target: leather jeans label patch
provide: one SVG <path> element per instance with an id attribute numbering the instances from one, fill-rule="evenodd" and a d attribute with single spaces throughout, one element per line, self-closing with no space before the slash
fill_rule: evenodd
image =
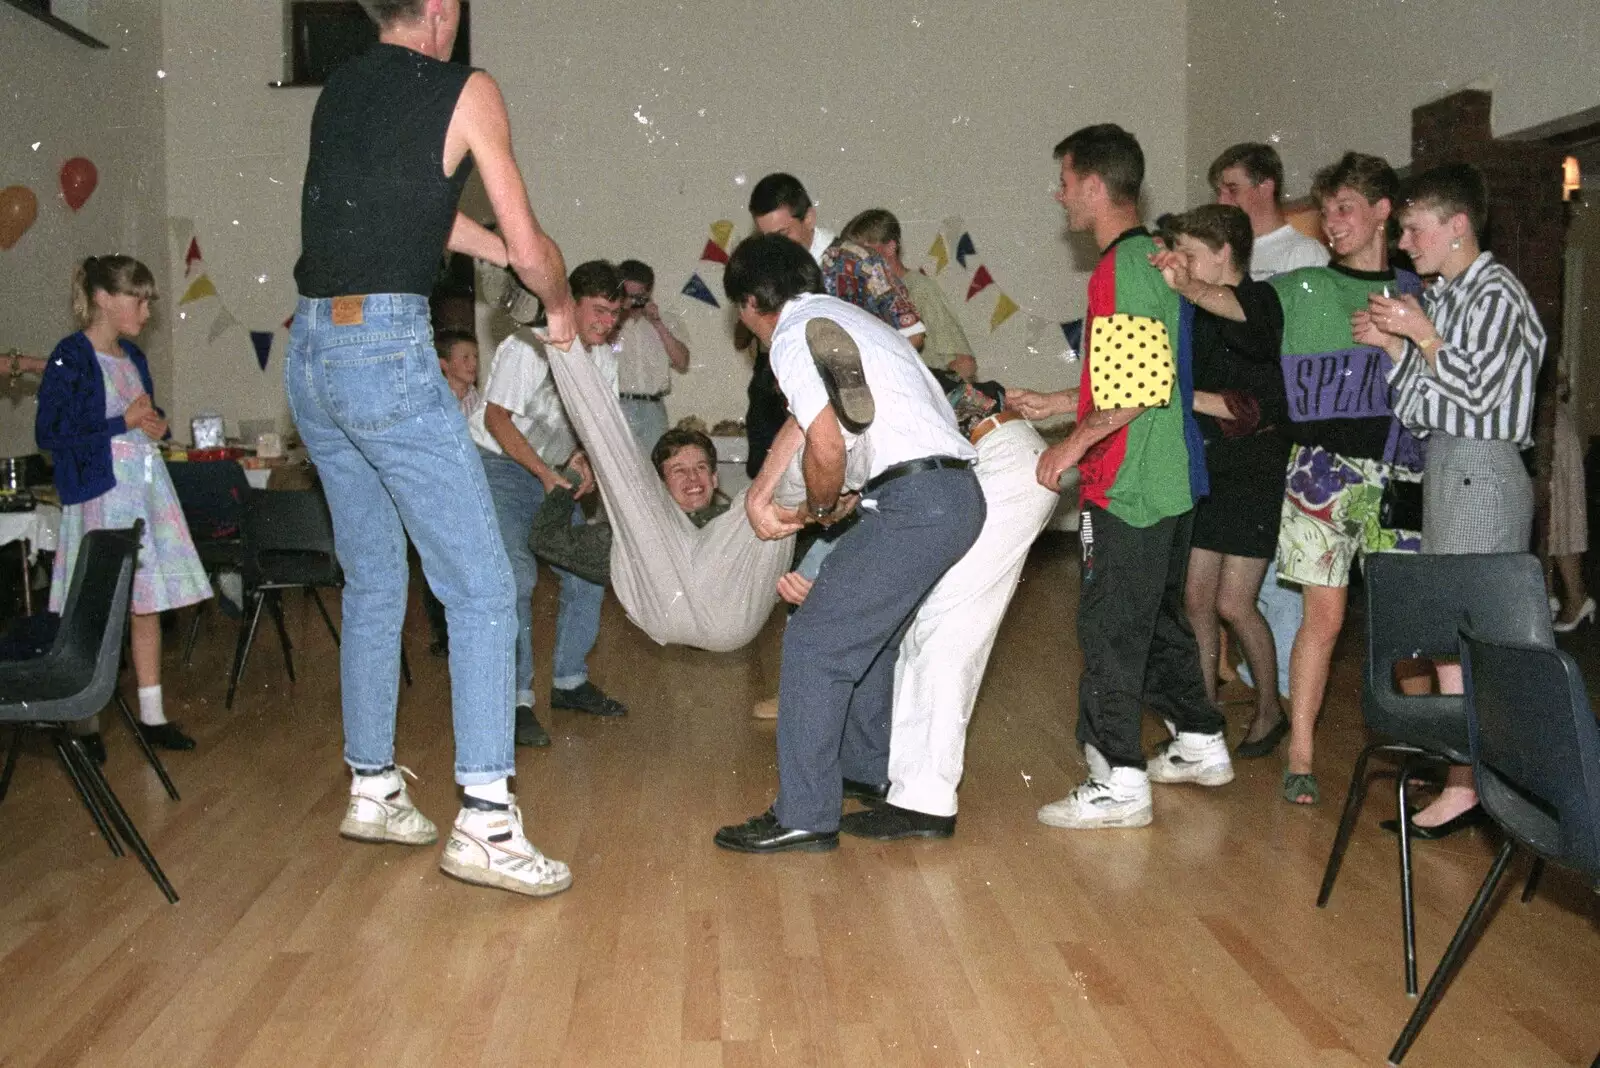
<path id="1" fill-rule="evenodd" d="M 348 326 L 361 325 L 364 321 L 364 295 L 333 297 L 331 313 L 333 326 Z"/>

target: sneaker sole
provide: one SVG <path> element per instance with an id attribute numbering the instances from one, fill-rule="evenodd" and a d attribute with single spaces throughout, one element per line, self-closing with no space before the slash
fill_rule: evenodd
<path id="1" fill-rule="evenodd" d="M 339 832 L 341 836 L 351 840 L 374 844 L 432 845 L 438 840 L 437 830 L 422 835 L 404 836 L 390 833 L 385 825 L 359 822 L 346 819 L 341 822 Z"/>
<path id="2" fill-rule="evenodd" d="M 1231 764 L 1221 769 L 1204 770 L 1193 774 L 1186 772 L 1165 772 L 1152 765 L 1148 772 L 1150 781 L 1165 784 L 1182 784 L 1187 783 L 1210 787 L 1226 785 L 1234 780 L 1235 774 Z"/>
<path id="3" fill-rule="evenodd" d="M 1074 820 L 1064 816 L 1055 816 L 1040 812 L 1037 816 L 1039 822 L 1045 825 L 1062 829 L 1101 829 L 1138 828 L 1150 825 L 1153 819 L 1153 808 L 1145 808 L 1129 816 L 1107 817 L 1090 821 Z"/>
<path id="4" fill-rule="evenodd" d="M 838 323 L 823 317 L 807 321 L 805 333 L 809 350 L 822 375 L 831 399 L 835 400 L 837 417 L 845 427 L 855 433 L 863 432 L 875 419 L 875 402 L 866 381 L 857 344 Z"/>
<path id="5" fill-rule="evenodd" d="M 461 881 L 475 885 L 501 889 L 531 897 L 547 897 L 567 890 L 573 883 L 570 873 L 562 880 L 552 883 L 530 884 L 482 867 L 460 863 L 446 856 L 440 860 L 440 869 L 446 874 Z"/>

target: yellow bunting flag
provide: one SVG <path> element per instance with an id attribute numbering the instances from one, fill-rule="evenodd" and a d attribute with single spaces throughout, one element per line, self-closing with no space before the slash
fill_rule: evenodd
<path id="1" fill-rule="evenodd" d="M 208 275 L 202 274 L 188 288 L 179 302 L 181 306 L 208 297 L 214 297 L 218 295 L 217 290 Z"/>
<path id="2" fill-rule="evenodd" d="M 718 220 L 711 225 L 710 229 L 711 237 L 717 246 L 726 251 L 735 227 L 734 221 L 726 220 Z"/>
<path id="3" fill-rule="evenodd" d="M 998 299 L 993 313 L 991 317 L 991 331 L 993 331 L 1019 310 L 1019 306 L 1002 292 Z"/>
<path id="4" fill-rule="evenodd" d="M 941 232 L 936 237 L 932 246 L 929 251 L 929 256 L 936 262 L 935 275 L 939 274 L 948 266 L 949 256 L 944 236 Z"/>

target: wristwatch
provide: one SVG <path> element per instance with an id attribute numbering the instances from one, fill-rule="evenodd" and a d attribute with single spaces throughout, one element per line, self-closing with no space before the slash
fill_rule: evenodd
<path id="1" fill-rule="evenodd" d="M 812 517 L 818 520 L 824 519 L 831 515 L 837 505 L 835 504 L 824 506 L 812 506 L 811 511 Z"/>

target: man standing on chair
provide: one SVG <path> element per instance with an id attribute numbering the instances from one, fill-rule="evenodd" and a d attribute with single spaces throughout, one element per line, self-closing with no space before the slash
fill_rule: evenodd
<path id="1" fill-rule="evenodd" d="M 444 248 L 511 267 L 547 306 L 551 335 L 563 344 L 574 335 L 572 304 L 560 250 L 535 221 L 512 149 L 505 103 L 488 74 L 449 62 L 461 14 L 461 0 L 363 0 L 380 29 L 378 44 L 331 75 L 315 107 L 302 203 L 302 253 L 294 271 L 300 294 L 285 365 L 285 387 L 293 415 L 327 492 L 338 555 L 346 575 L 341 675 L 346 761 L 355 775 L 341 833 L 352 840 L 425 845 L 437 840 L 436 826 L 412 804 L 394 754 L 401 632 L 408 591 L 407 535 L 418 549 L 427 581 L 447 608 L 457 780 L 466 794 L 440 864 L 444 872 L 466 881 L 535 896 L 557 893 L 572 883 L 567 865 L 542 855 L 527 839 L 507 781 L 515 772 L 512 723 L 514 647 L 517 629 L 511 573 L 485 476 L 456 400 L 438 371 L 429 318 L 429 295 Z M 494 234 L 456 211 L 461 188 L 476 163 L 501 228 Z"/>

